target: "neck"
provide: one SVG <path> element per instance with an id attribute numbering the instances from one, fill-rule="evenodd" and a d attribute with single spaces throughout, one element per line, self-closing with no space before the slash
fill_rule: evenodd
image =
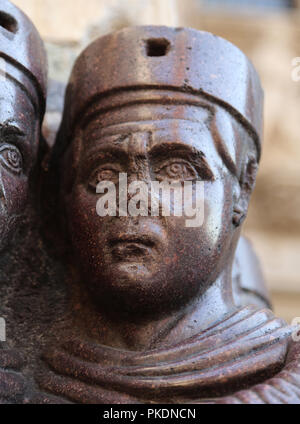
<path id="1" fill-rule="evenodd" d="M 80 289 L 75 299 L 76 305 L 81 304 L 76 309 L 75 327 L 80 327 L 82 337 L 88 337 L 98 343 L 120 349 L 142 351 L 162 346 L 180 342 L 199 333 L 213 323 L 234 310 L 231 286 L 231 267 L 228 267 L 207 290 L 206 292 L 192 301 L 181 309 L 171 313 L 167 316 L 161 317 L 157 319 L 153 317 L 143 321 L 141 320 L 134 321 L 123 319 L 121 320 L 113 319 L 101 311 L 97 310 L 92 306 L 90 301 L 84 296 Z"/>

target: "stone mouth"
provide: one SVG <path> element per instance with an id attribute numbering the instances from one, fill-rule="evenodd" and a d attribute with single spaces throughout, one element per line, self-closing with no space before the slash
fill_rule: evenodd
<path id="1" fill-rule="evenodd" d="M 156 246 L 156 242 L 151 236 L 147 235 L 139 236 L 127 235 L 123 235 L 116 238 L 111 239 L 109 243 L 112 255 L 118 259 L 127 259 L 141 257 L 150 256 L 153 254 L 153 250 Z"/>

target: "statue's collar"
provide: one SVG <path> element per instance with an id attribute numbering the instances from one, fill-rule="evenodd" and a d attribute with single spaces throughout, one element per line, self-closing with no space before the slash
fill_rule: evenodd
<path id="1" fill-rule="evenodd" d="M 216 323 L 195 336 L 175 345 L 144 352 L 136 352 L 120 350 L 79 340 L 71 340 L 63 345 L 63 349 L 56 349 L 46 355 L 46 361 L 55 372 L 40 381 L 44 388 L 71 399 L 73 381 L 68 378 L 75 378 L 80 385 L 88 383 L 93 397 L 100 393 L 118 397 L 128 396 L 143 402 L 148 400 L 165 401 L 198 399 L 223 395 L 234 387 L 245 387 L 272 376 L 282 368 L 286 356 L 291 330 L 281 319 L 275 318 L 272 312 L 266 309 L 260 310 L 253 306 L 248 306 L 222 318 Z M 61 377 L 62 374 L 69 377 Z"/>

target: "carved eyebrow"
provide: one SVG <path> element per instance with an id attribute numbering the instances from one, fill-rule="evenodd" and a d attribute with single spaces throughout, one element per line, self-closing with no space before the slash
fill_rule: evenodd
<path id="1" fill-rule="evenodd" d="M 0 123 L 0 130 L 1 134 L 5 136 L 12 135 L 17 135 L 23 137 L 27 135 L 15 124 L 10 121 L 7 121 L 3 123 Z"/>
<path id="2" fill-rule="evenodd" d="M 197 169 L 199 173 L 203 179 L 213 181 L 214 177 L 213 173 L 208 164 L 205 158 L 205 154 L 201 151 L 192 146 L 186 144 L 180 143 L 162 143 L 155 146 L 149 151 L 149 157 L 153 160 L 159 160 L 157 159 L 165 160 L 174 157 L 174 155 L 188 159 Z"/>
<path id="3" fill-rule="evenodd" d="M 192 146 L 182 143 L 176 143 L 172 142 L 172 143 L 165 142 L 156 145 L 151 148 L 149 152 L 149 156 L 154 157 L 162 155 L 166 155 L 175 151 L 181 151 L 192 154 L 193 155 L 201 157 L 205 157 L 204 153 L 201 151 Z"/>

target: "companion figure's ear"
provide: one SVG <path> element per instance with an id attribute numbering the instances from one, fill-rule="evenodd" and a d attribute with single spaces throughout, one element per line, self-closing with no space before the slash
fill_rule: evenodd
<path id="1" fill-rule="evenodd" d="M 242 170 L 240 178 L 239 184 L 236 185 L 233 196 L 234 201 L 233 210 L 233 223 L 237 228 L 242 224 L 247 214 L 250 197 L 255 185 L 258 168 L 257 158 L 252 154 L 247 155 L 243 164 Z"/>

